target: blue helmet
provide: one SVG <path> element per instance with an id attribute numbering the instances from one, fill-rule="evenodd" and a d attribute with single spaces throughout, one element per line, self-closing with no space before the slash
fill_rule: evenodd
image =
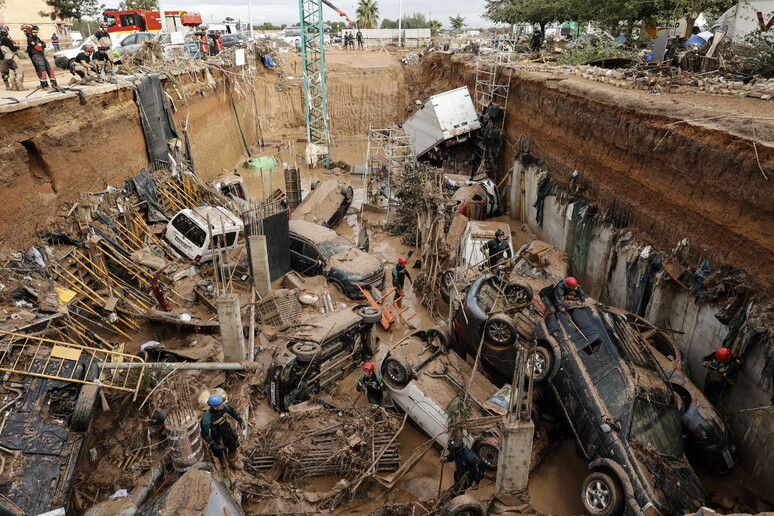
<path id="1" fill-rule="evenodd" d="M 222 405 L 224 402 L 224 398 L 222 395 L 218 394 L 213 394 L 208 398 L 207 402 L 210 407 L 214 407 Z"/>

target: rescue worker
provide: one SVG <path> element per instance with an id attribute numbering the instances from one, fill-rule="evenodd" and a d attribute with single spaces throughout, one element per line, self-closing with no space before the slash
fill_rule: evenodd
<path id="1" fill-rule="evenodd" d="M 243 420 L 232 407 L 225 403 L 224 397 L 219 394 L 214 394 L 208 397 L 207 403 L 210 408 L 201 419 L 201 431 L 203 439 L 208 443 L 214 456 L 220 460 L 226 470 L 230 466 L 238 470 L 244 469 L 237 457 L 237 450 L 239 446 L 237 435 L 227 420 L 227 415 L 233 418 L 240 426 L 244 426 Z"/>
<path id="2" fill-rule="evenodd" d="M 534 24 L 533 29 L 531 40 L 531 51 L 536 52 L 540 50 L 541 46 L 542 35 L 539 24 Z"/>
<path id="3" fill-rule="evenodd" d="M 381 406 L 383 399 L 383 394 L 386 389 L 385 384 L 381 376 L 375 373 L 375 369 L 374 364 L 370 362 L 366 362 L 363 367 L 363 374 L 359 377 L 356 389 L 359 393 L 365 389 L 368 402 L 374 407 Z"/>
<path id="4" fill-rule="evenodd" d="M 469 488 L 477 484 L 484 476 L 482 461 L 471 449 L 464 445 L 462 441 L 457 439 L 451 439 L 448 443 L 447 448 L 450 454 L 441 456 L 440 462 L 444 463 L 455 461 L 454 483 L 451 490 L 455 496 L 463 494 Z"/>
<path id="5" fill-rule="evenodd" d="M 40 81 L 40 89 L 47 89 L 49 86 L 49 78 L 54 89 L 59 87 L 55 78 L 55 74 L 44 54 L 46 43 L 38 36 L 39 30 L 38 26 L 25 25 L 21 27 L 27 37 L 27 52 L 31 60 Z"/>
<path id="6" fill-rule="evenodd" d="M 495 238 L 488 241 L 484 247 L 488 258 L 489 268 L 493 268 L 502 260 L 511 258 L 512 254 L 509 243 L 506 240 L 506 236 L 503 230 L 497 229 L 495 233 Z"/>
<path id="7" fill-rule="evenodd" d="M 198 39 L 200 51 L 200 58 L 205 59 L 209 54 L 209 45 L 207 33 L 205 27 L 201 27 L 195 34 Z"/>
<path id="8" fill-rule="evenodd" d="M 716 351 L 704 357 L 702 363 L 703 366 L 708 369 L 705 379 L 703 391 L 708 400 L 716 407 L 718 407 L 724 395 L 728 385 L 736 385 L 739 370 L 741 369 L 741 361 L 733 355 L 732 350 L 726 347 L 721 347 Z"/>
<path id="9" fill-rule="evenodd" d="M 6 26 L 0 26 L 0 51 L 3 55 L 0 55 L 0 74 L 7 90 L 24 91 L 24 76 L 17 53 L 19 49 L 15 42 L 9 35 L 9 28 Z"/>
<path id="10" fill-rule="evenodd" d="M 399 257 L 398 261 L 392 272 L 392 283 L 394 288 L 396 289 L 395 296 L 398 300 L 398 306 L 402 306 L 402 298 L 404 294 L 404 282 L 407 277 L 409 281 L 413 285 L 413 280 L 406 267 L 407 261 L 406 257 Z"/>
<path id="11" fill-rule="evenodd" d="M 363 35 L 359 28 L 356 34 L 356 36 L 358 47 L 358 49 L 363 49 Z"/>
<path id="12" fill-rule="evenodd" d="M 108 72 L 115 75 L 112 69 L 112 62 L 110 55 L 112 44 L 112 40 L 110 34 L 107 30 L 108 24 L 105 22 L 100 22 L 98 31 L 91 38 L 95 44 L 96 50 L 91 58 L 97 68 L 97 73 L 101 75 L 104 80 Z"/>
<path id="13" fill-rule="evenodd" d="M 222 39 L 220 31 L 217 30 L 210 33 L 211 44 L 210 42 L 210 56 L 217 56 L 223 48 Z"/>
<path id="14" fill-rule="evenodd" d="M 553 285 L 543 288 L 540 292 L 540 297 L 546 308 L 545 316 L 547 316 L 558 311 L 566 311 L 564 301 L 569 297 L 573 297 L 582 304 L 585 300 L 585 295 L 577 280 L 573 277 L 568 277 Z"/>
<path id="15" fill-rule="evenodd" d="M 76 57 L 70 67 L 70 71 L 73 76 L 71 83 L 72 84 L 80 82 L 85 83 L 90 81 L 99 79 L 99 73 L 97 64 L 92 61 L 92 56 L 94 52 L 94 47 L 90 44 L 84 46 L 82 51 Z M 80 80 L 76 78 L 80 76 Z"/>

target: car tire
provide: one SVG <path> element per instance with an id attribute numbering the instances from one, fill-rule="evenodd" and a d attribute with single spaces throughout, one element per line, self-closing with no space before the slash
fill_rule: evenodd
<path id="1" fill-rule="evenodd" d="M 413 373 L 410 365 L 403 360 L 395 357 L 388 357 L 382 364 L 381 368 L 382 376 L 388 380 L 389 380 L 390 384 L 399 388 L 405 387 L 411 380 L 413 376 Z"/>
<path id="2" fill-rule="evenodd" d="M 441 512 L 442 516 L 461 516 L 465 515 L 474 516 L 485 516 L 487 513 L 486 506 L 471 495 L 464 494 L 456 497 L 449 501 L 443 508 Z"/>
<path id="3" fill-rule="evenodd" d="M 474 442 L 471 449 L 482 461 L 485 467 L 489 470 L 496 470 L 499 456 L 500 444 L 500 439 L 494 435 L 485 435 L 477 438 Z"/>
<path id="4" fill-rule="evenodd" d="M 503 293 L 508 303 L 508 306 L 527 304 L 532 301 L 534 295 L 532 289 L 529 285 L 517 283 L 508 283 L 505 287 Z"/>
<path id="5" fill-rule="evenodd" d="M 450 342 L 450 337 L 448 332 L 446 329 L 439 326 L 437 326 L 427 330 L 426 339 L 427 343 L 432 345 L 432 344 L 437 341 L 438 345 L 442 350 L 447 351 L 449 350 Z"/>
<path id="6" fill-rule="evenodd" d="M 452 283 L 454 274 L 454 270 L 449 269 L 442 272 L 439 277 L 439 292 L 442 300 L 448 304 L 450 302 L 452 289 Z"/>
<path id="7" fill-rule="evenodd" d="M 289 347 L 290 351 L 295 355 L 300 362 L 311 362 L 319 353 L 321 348 L 319 344 L 309 341 L 299 341 L 301 342 L 296 342 Z"/>
<path id="8" fill-rule="evenodd" d="M 552 370 L 554 362 L 554 356 L 551 350 L 541 345 L 537 345 L 534 355 L 528 358 L 526 364 L 527 372 L 529 375 L 532 371 L 534 363 L 535 373 L 533 379 L 534 383 L 540 383 L 546 380 L 549 376 Z"/>
<path id="9" fill-rule="evenodd" d="M 517 335 L 517 330 L 515 325 L 511 318 L 503 314 L 497 314 L 488 318 L 484 326 L 484 332 L 487 340 L 496 347 L 500 347 L 504 348 L 510 346 L 516 341 Z"/>
<path id="10" fill-rule="evenodd" d="M 81 388 L 80 392 L 77 398 L 73 412 L 70 418 L 70 425 L 71 430 L 79 432 L 86 432 L 89 428 L 95 411 L 98 393 L 98 386 L 93 384 L 84 384 Z"/>
<path id="11" fill-rule="evenodd" d="M 381 309 L 371 306 L 365 306 L 358 309 L 358 315 L 360 316 L 364 323 L 373 324 L 381 322 L 383 314 Z"/>
<path id="12" fill-rule="evenodd" d="M 588 475 L 584 481 L 581 492 L 582 502 L 587 513 L 593 516 L 618 516 L 623 513 L 624 503 L 624 496 L 623 491 L 618 480 L 609 474 L 601 471 L 595 471 Z"/>

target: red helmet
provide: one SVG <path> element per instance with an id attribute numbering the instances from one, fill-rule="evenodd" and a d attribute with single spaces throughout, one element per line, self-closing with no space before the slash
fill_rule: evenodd
<path id="1" fill-rule="evenodd" d="M 94 52 L 94 47 L 91 45 L 85 45 L 83 48 L 84 51 L 87 52 Z"/>
<path id="2" fill-rule="evenodd" d="M 565 286 L 569 288 L 574 288 L 578 287 L 578 282 L 576 278 L 572 277 L 567 277 L 564 281 Z"/>
<path id="3" fill-rule="evenodd" d="M 401 265 L 405 266 L 407 263 L 407 259 L 404 257 L 399 257 L 398 262 L 399 265 Z"/>
<path id="4" fill-rule="evenodd" d="M 109 27 L 108 23 L 103 21 L 104 22 L 100 22 L 99 25 L 100 28 L 105 28 Z"/>
<path id="5" fill-rule="evenodd" d="M 373 363 L 369 362 L 366 362 L 363 367 L 363 371 L 366 372 L 373 372 L 375 371 L 375 367 Z"/>
<path id="6" fill-rule="evenodd" d="M 721 362 L 726 362 L 731 359 L 732 353 L 732 352 L 729 348 L 725 347 L 721 347 L 716 351 L 715 355 L 717 359 Z"/>

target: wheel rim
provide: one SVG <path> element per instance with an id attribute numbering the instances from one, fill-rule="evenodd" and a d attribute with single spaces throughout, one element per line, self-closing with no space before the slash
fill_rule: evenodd
<path id="1" fill-rule="evenodd" d="M 489 444 L 482 444 L 478 449 L 477 454 L 482 461 L 491 469 L 496 469 L 499 456 L 499 452 L 497 448 Z"/>
<path id="2" fill-rule="evenodd" d="M 526 366 L 527 368 L 527 372 L 531 374 L 535 378 L 540 378 L 544 374 L 546 366 L 546 360 L 544 356 L 539 352 L 535 352 L 532 356 L 528 358 Z"/>
<path id="3" fill-rule="evenodd" d="M 522 304 L 527 302 L 528 294 L 527 290 L 522 287 L 516 285 L 510 287 L 508 292 L 506 294 L 508 301 L 512 304 Z"/>
<path id="4" fill-rule="evenodd" d="M 387 363 L 386 368 L 387 375 L 390 379 L 396 383 L 400 384 L 405 383 L 406 379 L 406 373 L 404 369 L 401 365 L 396 362 L 391 360 Z"/>
<path id="5" fill-rule="evenodd" d="M 302 353 L 307 353 L 311 352 L 316 351 L 317 345 L 313 343 L 305 342 L 297 343 L 294 347 L 295 351 Z"/>
<path id="6" fill-rule="evenodd" d="M 586 488 L 585 496 L 587 505 L 590 510 L 600 512 L 606 510 L 610 503 L 611 495 L 610 488 L 603 482 L 599 480 L 593 480 Z"/>
<path id="7" fill-rule="evenodd" d="M 489 332 L 490 338 L 494 341 L 499 344 L 503 344 L 508 342 L 511 337 L 511 332 L 509 328 L 506 323 L 499 321 L 492 321 L 489 326 Z"/>

